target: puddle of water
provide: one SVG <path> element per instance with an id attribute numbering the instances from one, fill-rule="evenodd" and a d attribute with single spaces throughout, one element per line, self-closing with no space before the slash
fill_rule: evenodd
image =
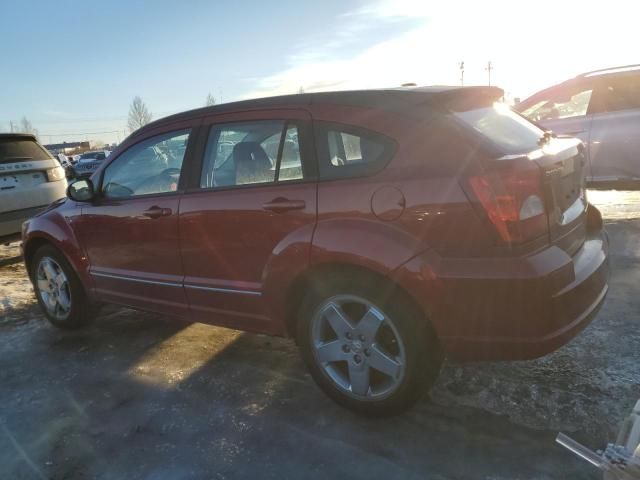
<path id="1" fill-rule="evenodd" d="M 597 207 L 601 211 L 604 218 L 621 219 L 627 219 L 640 218 L 640 191 L 595 190 L 589 190 L 587 194 L 589 201 Z"/>

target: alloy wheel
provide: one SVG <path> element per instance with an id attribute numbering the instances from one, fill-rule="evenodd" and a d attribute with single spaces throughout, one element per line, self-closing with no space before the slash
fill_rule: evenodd
<path id="1" fill-rule="evenodd" d="M 312 321 L 311 335 L 314 358 L 325 373 L 339 389 L 348 395 L 363 400 L 377 400 L 387 397 L 395 391 L 401 383 L 405 375 L 406 359 L 405 349 L 401 338 L 392 320 L 382 309 L 363 298 L 352 295 L 338 295 L 328 299 L 318 307 Z"/>
<path id="2" fill-rule="evenodd" d="M 65 320 L 70 314 L 72 302 L 70 285 L 68 279 L 63 270 L 57 262 L 50 257 L 43 257 L 39 263 L 36 272 L 36 287 L 43 303 L 48 313 L 52 316 L 59 320 Z"/>

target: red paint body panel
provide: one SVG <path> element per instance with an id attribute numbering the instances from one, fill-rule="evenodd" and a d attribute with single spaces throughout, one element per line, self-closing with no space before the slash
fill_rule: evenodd
<path id="1" fill-rule="evenodd" d="M 464 184 L 469 172 L 477 171 L 484 151 L 466 137 L 446 138 L 453 132 L 420 115 L 420 107 L 403 116 L 393 103 L 383 108 L 308 99 L 305 95 L 273 100 L 271 108 L 260 102 L 237 107 L 223 105 L 160 121 L 133 135 L 111 156 L 116 157 L 136 142 L 162 132 L 192 127 L 199 141 L 189 168 L 198 168 L 209 124 L 267 119 L 341 123 L 379 133 L 394 141 L 397 147 L 391 162 L 372 175 L 336 180 L 319 180 L 204 190 L 193 184 L 200 172 L 189 172 L 192 184 L 177 194 L 81 205 L 69 201 L 29 221 L 23 237 L 27 251 L 35 239 L 45 238 L 63 251 L 94 298 L 176 315 L 192 320 L 278 335 L 290 334 L 287 317 L 290 288 L 299 278 L 321 266 L 355 266 L 384 276 L 408 292 L 431 322 L 450 357 L 461 360 L 530 358 L 544 354 L 563 344 L 585 326 L 600 306 L 608 289 L 607 240 L 600 224 L 576 226 L 589 232 L 580 250 L 568 254 L 560 240 L 554 244 L 544 239 L 510 249 L 497 245 L 495 232 L 478 210 Z M 297 201 L 301 208 L 279 213 L 265 209 L 264 204 L 275 201 Z M 141 214 L 153 206 L 172 209 L 169 216 L 149 220 Z M 112 158 L 92 177 L 97 181 Z M 303 161 L 317 161 L 312 155 Z"/>
<path id="2" fill-rule="evenodd" d="M 311 242 L 312 228 L 315 223 L 316 197 L 315 184 L 300 183 L 278 185 L 260 188 L 235 189 L 187 194 L 182 199 L 180 210 L 180 227 L 185 279 L 185 285 L 222 289 L 218 291 L 191 288 L 186 288 L 193 320 L 219 323 L 227 315 L 226 325 L 237 325 L 241 320 L 244 329 L 271 332 L 281 330 L 273 325 L 268 314 L 270 295 L 264 295 L 265 281 L 279 281 L 270 277 L 265 279 L 266 264 L 271 263 L 271 272 L 275 267 L 271 256 L 288 254 L 292 248 L 294 260 L 303 269 L 308 262 L 308 246 Z M 283 198 L 305 202 L 305 208 L 298 210 L 279 213 L 264 210 L 263 205 L 277 198 Z M 246 291 L 256 294 L 226 292 L 221 290 Z"/>
<path id="3" fill-rule="evenodd" d="M 75 224 L 81 216 L 81 205 L 68 199 L 54 203 L 55 207 L 46 210 L 33 217 L 23 224 L 23 231 L 21 247 L 26 260 L 34 253 L 34 249 L 30 247 L 44 241 L 53 245 L 63 253 L 74 269 L 83 283 L 88 286 L 91 292 L 93 284 L 89 271 L 90 265 L 75 231 Z"/>
<path id="4" fill-rule="evenodd" d="M 85 206 L 75 226 L 78 237 L 84 246 L 91 266 L 90 270 L 95 285 L 94 295 L 104 301 L 119 303 L 172 315 L 185 315 L 188 309 L 183 287 L 166 286 L 165 283 L 181 285 L 183 274 L 179 243 L 178 220 L 179 195 L 162 196 L 128 199 L 124 201 L 102 201 L 96 205 Z M 172 210 L 171 215 L 154 218 L 145 217 L 144 212 L 156 207 Z M 158 283 L 143 283 L 134 279 L 139 279 Z M 133 280 L 122 280 L 122 276 Z"/>
<path id="5" fill-rule="evenodd" d="M 428 314 L 449 355 L 456 360 L 476 360 L 527 359 L 541 356 L 560 347 L 587 325 L 601 305 L 608 288 L 608 239 L 598 230 L 592 233 L 578 253 L 571 257 L 554 245 L 533 255 L 516 258 L 461 259 L 443 258 L 431 251 L 419 255 L 397 269 L 390 277 L 405 288 Z"/>
<path id="6" fill-rule="evenodd" d="M 303 269 L 308 263 L 308 253 L 316 218 L 316 181 L 299 182 L 284 182 L 272 185 L 249 185 L 236 188 L 203 190 L 185 193 L 180 206 L 180 227 L 185 289 L 190 308 L 190 318 L 196 321 L 221 324 L 246 330 L 285 334 L 284 324 L 277 312 L 272 311 L 274 290 L 264 288 L 267 283 L 279 284 L 285 293 L 287 287 L 268 273 L 279 270 L 279 262 L 274 257 L 296 262 Z M 305 110 L 284 108 L 273 111 L 250 111 L 205 117 L 202 122 L 206 130 L 212 125 L 246 121 L 265 120 L 310 121 L 310 115 Z M 298 202 L 301 208 L 280 212 L 268 210 L 266 205 L 275 201 Z"/>

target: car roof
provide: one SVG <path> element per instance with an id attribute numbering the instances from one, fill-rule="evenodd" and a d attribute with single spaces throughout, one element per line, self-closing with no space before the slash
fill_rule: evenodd
<path id="1" fill-rule="evenodd" d="M 614 75 L 622 75 L 630 73 L 639 73 L 640 68 L 640 64 L 635 64 L 631 65 L 627 65 L 596 70 L 584 73 L 577 76 L 576 78 L 594 77 Z"/>
<path id="2" fill-rule="evenodd" d="M 621 77 L 640 74 L 640 65 L 627 65 L 625 66 L 613 67 L 582 73 L 574 77 L 536 92 L 525 99 L 517 106 L 518 110 L 526 108 L 534 103 L 539 97 L 543 96 L 552 90 L 565 86 L 569 86 L 592 80 L 596 80 L 602 78 Z"/>
<path id="3" fill-rule="evenodd" d="M 483 94 L 489 94 L 498 98 L 503 97 L 504 91 L 498 87 L 484 86 L 444 86 L 404 87 L 400 88 L 304 93 L 245 100 L 215 105 L 191 110 L 164 117 L 148 124 L 132 133 L 130 137 L 135 137 L 151 129 L 167 124 L 196 117 L 236 111 L 259 109 L 290 107 L 303 107 L 315 104 L 330 104 L 374 108 L 403 113 L 419 105 L 424 110 L 424 104 L 437 99 L 443 99 L 463 93 L 468 94 L 478 93 Z"/>

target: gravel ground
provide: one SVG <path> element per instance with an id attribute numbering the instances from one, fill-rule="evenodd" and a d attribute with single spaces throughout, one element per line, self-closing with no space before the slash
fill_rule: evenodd
<path id="1" fill-rule="evenodd" d="M 38 310 L 16 246 L 0 248 L 0 479 L 92 479 L 331 478 L 472 478 L 499 479 L 600 478 L 597 471 L 553 442 L 557 431 L 563 430 L 594 449 L 613 439 L 619 425 L 640 395 L 640 330 L 638 324 L 640 300 L 636 295 L 640 272 L 640 193 L 591 191 L 590 200 L 602 206 L 612 245 L 612 277 L 610 294 L 597 319 L 570 344 L 541 359 L 523 362 L 446 365 L 431 394 L 405 415 L 383 420 L 362 419 L 336 406 L 317 389 L 303 367 L 293 342 L 204 325 L 180 323 L 155 315 L 107 306 L 86 330 L 69 333 L 50 328 Z"/>

